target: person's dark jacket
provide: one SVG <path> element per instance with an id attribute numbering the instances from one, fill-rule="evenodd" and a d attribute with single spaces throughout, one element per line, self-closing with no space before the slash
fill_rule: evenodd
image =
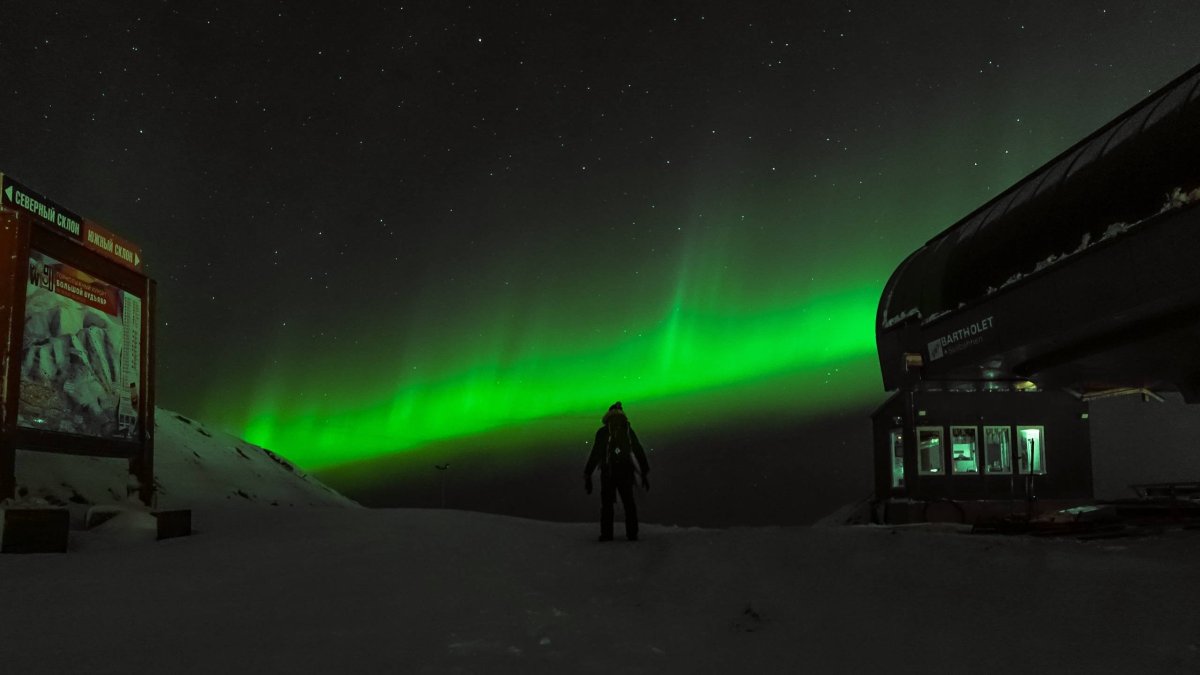
<path id="1" fill-rule="evenodd" d="M 612 455 L 609 462 L 605 462 L 605 457 L 608 451 L 609 432 L 606 426 L 602 426 L 596 431 L 594 444 L 585 467 L 584 475 L 590 477 L 596 468 L 600 468 L 602 481 L 607 480 L 613 476 L 623 479 L 632 479 L 634 475 L 634 461 L 631 456 L 636 457 L 637 464 L 643 477 L 647 476 L 649 472 L 649 466 L 644 450 L 632 428 L 628 429 L 632 447 L 632 452 L 623 452 Z"/>

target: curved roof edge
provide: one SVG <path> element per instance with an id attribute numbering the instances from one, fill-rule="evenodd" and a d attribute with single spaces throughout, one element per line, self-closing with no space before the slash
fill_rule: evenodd
<path id="1" fill-rule="evenodd" d="M 1193 161 L 1200 152 L 1200 65 L 1193 67 L 933 237 L 902 261 L 885 286 L 877 314 L 877 331 L 882 332 L 913 319 L 941 316 L 1066 256 L 1084 251 L 1093 242 L 1104 240 L 1168 208 L 1200 199 L 1200 163 Z"/>

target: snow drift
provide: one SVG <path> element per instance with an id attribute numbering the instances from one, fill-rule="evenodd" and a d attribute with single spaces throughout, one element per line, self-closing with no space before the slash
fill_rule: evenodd
<path id="1" fill-rule="evenodd" d="M 156 413 L 155 476 L 158 508 L 193 508 L 219 504 L 238 503 L 280 506 L 331 506 L 358 507 L 356 503 L 318 481 L 276 454 L 171 411 L 159 408 Z M 63 506 L 125 503 L 129 478 L 127 460 L 61 455 L 22 451 L 17 453 L 16 474 L 18 500 Z"/>

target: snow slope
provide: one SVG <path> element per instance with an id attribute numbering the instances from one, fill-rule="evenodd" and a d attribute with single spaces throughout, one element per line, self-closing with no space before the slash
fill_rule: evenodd
<path id="1" fill-rule="evenodd" d="M 278 455 L 225 433 L 207 428 L 202 424 L 161 407 L 156 413 L 155 470 L 159 508 L 186 508 L 235 502 L 290 506 L 359 506 L 352 501 L 299 470 Z M 16 468 L 18 495 L 22 500 L 64 505 L 112 504 L 126 501 L 128 464 L 126 460 L 58 455 L 33 452 L 18 452 Z"/>
<path id="2" fill-rule="evenodd" d="M 194 536 L 155 542 L 122 535 L 132 524 L 115 520 L 90 531 L 73 533 L 71 554 L 0 556 L 0 657 L 3 672 L 164 673 L 632 673 L 1200 673 L 1200 565 L 1200 532 L 1179 530 L 1150 538 L 1089 542 L 969 535 L 945 526 L 704 529 L 646 526 L 641 542 L 595 542 L 596 524 L 551 523 L 460 511 L 222 507 L 198 508 Z"/>
<path id="3" fill-rule="evenodd" d="M 954 526 L 840 527 L 853 505 L 813 527 L 709 529 L 645 526 L 641 542 L 618 541 L 597 544 L 595 523 L 552 523 L 471 512 L 410 509 L 309 508 L 356 505 L 269 452 L 175 414 L 159 409 L 156 458 L 160 508 L 192 507 L 194 535 L 156 542 L 153 518 L 131 509 L 91 530 L 72 530 L 69 554 L 0 555 L 0 672 L 335 673 L 793 673 L 927 672 L 1200 673 L 1200 565 L 1200 531 L 1174 530 L 1155 537 L 1094 542 L 969 535 Z M 26 500 L 77 505 L 122 502 L 125 461 L 20 452 L 16 474 Z"/>

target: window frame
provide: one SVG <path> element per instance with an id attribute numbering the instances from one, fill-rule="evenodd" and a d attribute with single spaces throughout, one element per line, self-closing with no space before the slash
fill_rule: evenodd
<path id="1" fill-rule="evenodd" d="M 984 475 L 1013 475 L 1014 472 L 1012 447 L 1013 429 L 1011 425 L 983 425 L 984 443 L 983 442 L 984 457 Z M 1002 430 L 1008 442 L 1002 446 L 1003 454 L 1003 461 L 1001 470 L 992 470 L 987 451 L 987 433 L 989 429 L 995 429 Z"/>
<path id="2" fill-rule="evenodd" d="M 904 489 L 904 471 L 905 467 L 904 454 L 904 431 L 902 427 L 889 429 L 889 451 L 891 458 L 892 482 L 891 489 Z M 897 445 L 899 443 L 900 454 L 896 455 Z M 896 468 L 900 468 L 900 474 L 896 473 Z M 897 467 L 897 458 L 899 461 L 899 467 Z"/>
<path id="3" fill-rule="evenodd" d="M 915 428 L 916 440 L 916 447 L 918 470 L 919 476 L 942 476 L 946 475 L 945 440 L 944 426 L 919 426 Z M 924 456 L 922 450 L 922 431 L 932 431 L 937 434 L 939 451 L 938 458 L 937 470 L 928 470 L 923 464 L 922 460 Z"/>
<path id="4" fill-rule="evenodd" d="M 1013 460 L 1014 470 L 1018 475 L 1027 476 L 1047 475 L 1046 448 L 1046 433 L 1044 425 L 1015 425 L 1015 437 L 1021 439 L 1021 430 L 1026 429 L 1035 429 L 1039 430 L 1038 438 L 1040 447 L 1035 450 L 1035 454 L 1039 459 L 1039 470 L 1033 470 L 1032 461 L 1030 464 L 1030 470 L 1021 470 L 1020 464 L 1015 455 Z"/>
<path id="5" fill-rule="evenodd" d="M 980 440 L 979 427 L 975 425 L 951 425 L 949 428 L 949 436 L 951 440 L 949 445 L 950 451 L 950 462 L 947 473 L 951 475 L 968 476 L 977 476 L 982 473 L 979 469 L 980 461 L 980 453 L 981 447 Z M 955 430 L 966 430 L 974 433 L 974 453 L 975 471 L 964 471 L 960 472 L 955 469 L 954 462 L 954 442 Z"/>

